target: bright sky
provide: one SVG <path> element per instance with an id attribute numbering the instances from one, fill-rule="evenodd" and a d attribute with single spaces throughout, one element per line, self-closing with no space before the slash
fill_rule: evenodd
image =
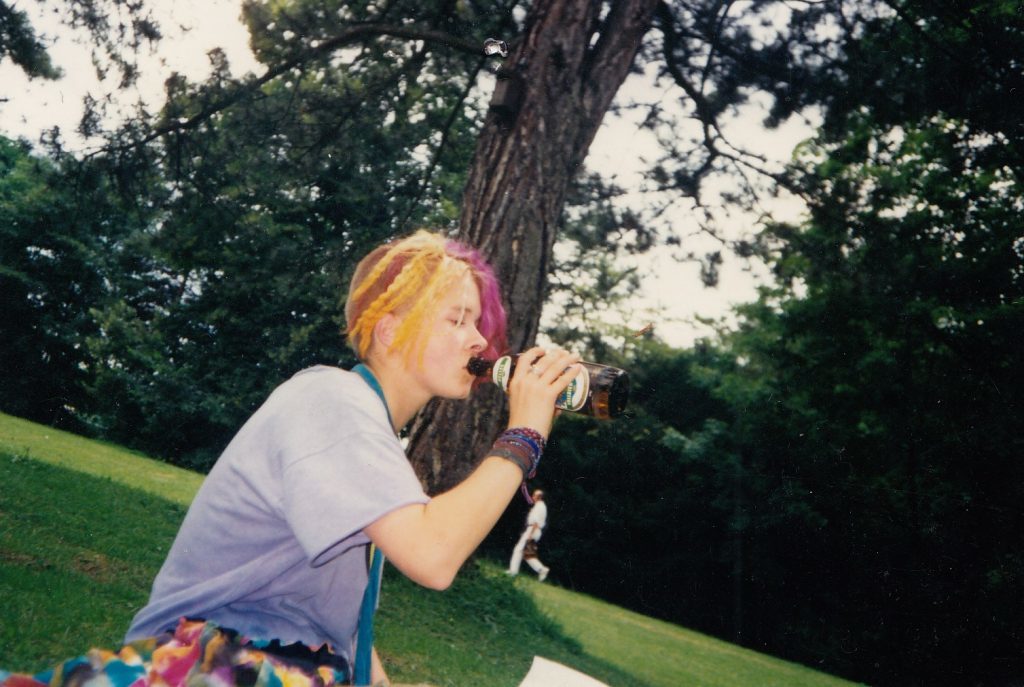
<path id="1" fill-rule="evenodd" d="M 658 247 L 636 260 L 643 280 L 634 321 L 626 323 L 637 330 L 652 320 L 659 336 L 672 345 L 683 347 L 691 345 L 697 338 L 711 334 L 712 329 L 697 319 L 732 321 L 731 306 L 755 300 L 757 286 L 769 283 L 769 272 L 762 263 L 749 264 L 735 257 L 716 240 L 697 230 L 693 212 L 688 202 L 681 202 L 664 218 L 683 242 L 680 248 Z M 641 187 L 642 158 L 657 159 L 657 147 L 650 133 L 627 121 L 611 121 L 607 118 L 591 148 L 587 161 L 588 167 L 614 173 L 618 184 L 625 188 Z M 796 121 L 769 132 L 760 125 L 764 111 L 753 105 L 749 110 L 726 124 L 722 129 L 732 145 L 763 156 L 777 165 L 789 159 L 795 146 L 812 135 L 811 127 Z M 700 255 L 721 249 L 723 258 L 718 285 L 710 288 L 702 285 L 699 264 L 673 258 L 684 251 Z M 720 218 L 720 229 L 728 239 L 752 238 L 758 229 L 755 217 L 734 210 L 729 218 Z M 662 96 L 645 80 L 631 76 L 617 94 L 620 102 L 637 101 L 650 102 Z M 798 220 L 803 205 L 790 197 L 764 201 L 762 208 L 781 220 Z M 633 194 L 633 203 L 639 203 L 642 196 Z M 663 314 L 652 316 L 645 307 Z"/>
<path id="2" fill-rule="evenodd" d="M 637 260 L 644 282 L 628 325 L 638 329 L 653 321 L 658 335 L 672 345 L 687 346 L 710 330 L 696 321 L 698 317 L 715 319 L 726 316 L 732 305 L 753 300 L 756 286 L 765 280 L 766 270 L 756 267 L 752 270 L 726 253 L 718 287 L 706 289 L 701 283 L 697 264 L 674 261 L 672 249 L 662 248 Z M 239 21 L 240 0 L 178 0 L 154 4 L 165 37 L 158 47 L 159 53 L 142 59 L 142 78 L 127 104 L 140 100 L 158 106 L 163 100 L 163 81 L 175 70 L 199 81 L 209 73 L 208 50 L 219 46 L 226 51 L 234 74 L 261 70 L 248 48 L 248 34 Z M 66 74 L 60 81 L 30 80 L 7 60 L 0 62 L 0 83 L 10 102 L 0 102 L 0 133 L 37 140 L 40 132 L 58 125 L 70 141 L 82 112 L 81 101 L 88 92 L 96 97 L 107 91 L 95 78 L 88 47 L 63 38 L 51 48 L 51 58 Z M 654 142 L 633 123 L 607 121 L 592 146 L 587 165 L 596 170 L 613 170 L 619 184 L 628 188 L 638 185 L 642 154 L 654 158 Z M 774 160 L 786 160 L 796 144 L 810 135 L 810 128 L 795 123 L 767 134 L 759 124 L 757 113 L 737 119 L 727 130 L 734 143 L 748 146 Z M 631 77 L 620 91 L 619 98 L 649 101 L 662 97 L 644 79 Z M 23 3 L 38 30 L 52 37 L 60 30 L 36 3 Z M 729 219 L 728 230 L 733 237 L 751 234 L 756 227 L 753 218 L 739 216 Z M 692 219 L 682 203 L 670 220 L 677 232 L 685 236 L 692 232 Z M 686 237 L 683 249 L 701 254 L 718 246 L 708 237 Z M 799 211 L 798 203 L 779 201 L 771 209 L 793 219 Z"/>
<path id="3" fill-rule="evenodd" d="M 45 10 L 43 3 L 14 3 L 15 7 L 29 13 L 34 27 L 53 42 L 49 53 L 56 66 L 64 71 L 65 76 L 58 81 L 30 80 L 8 60 L 0 61 L 0 83 L 10 102 L 0 102 L 0 131 L 9 136 L 23 136 L 35 142 L 40 132 L 59 125 L 66 139 L 72 140 L 82 112 L 82 97 L 88 93 L 96 97 L 114 89 L 100 84 L 92 67 L 89 47 L 68 39 L 67 33 Z M 127 104 L 141 100 L 159 105 L 163 100 L 163 85 L 166 78 L 176 71 L 197 79 L 209 74 L 210 68 L 207 52 L 217 46 L 226 50 L 234 73 L 240 74 L 258 67 L 248 47 L 248 34 L 240 22 L 240 0 L 164 0 L 151 3 L 165 38 L 158 46 L 159 54 L 145 56 L 140 61 L 143 75 L 133 93 L 124 97 Z M 53 40 L 60 31 L 60 41 Z"/>

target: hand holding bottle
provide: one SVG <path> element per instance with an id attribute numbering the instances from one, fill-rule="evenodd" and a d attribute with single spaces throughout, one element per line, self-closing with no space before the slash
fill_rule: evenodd
<path id="1" fill-rule="evenodd" d="M 578 372 L 557 398 L 555 404 L 556 408 L 586 415 L 602 420 L 609 420 L 622 416 L 628 403 L 630 388 L 629 376 L 624 370 L 606 365 L 580 361 Z M 512 377 L 526 354 L 510 354 L 491 361 L 477 356 L 470 359 L 467 368 L 470 373 L 482 378 L 488 379 L 507 391 Z"/>
<path id="2" fill-rule="evenodd" d="M 508 384 L 509 402 L 509 427 L 530 427 L 546 438 L 550 432 L 555 410 L 555 401 L 580 371 L 579 355 L 559 348 L 549 349 L 534 347 L 519 356 L 523 364 L 517 366 Z"/>

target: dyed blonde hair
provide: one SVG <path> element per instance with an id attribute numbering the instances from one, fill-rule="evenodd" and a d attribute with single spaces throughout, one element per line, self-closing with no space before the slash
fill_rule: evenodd
<path id="1" fill-rule="evenodd" d="M 408 353 L 417 352 L 421 358 L 430 323 L 436 314 L 442 293 L 467 274 L 471 275 L 480 292 L 481 314 L 478 329 L 489 345 L 483 355 L 493 357 L 504 351 L 506 322 L 497 281 L 492 270 L 475 249 L 437 233 L 421 230 L 411 236 L 379 246 L 359 262 L 351 282 L 345 309 L 348 341 L 361 360 L 365 358 L 371 345 L 373 329 L 383 316 L 392 312 L 403 315 L 391 348 Z"/>

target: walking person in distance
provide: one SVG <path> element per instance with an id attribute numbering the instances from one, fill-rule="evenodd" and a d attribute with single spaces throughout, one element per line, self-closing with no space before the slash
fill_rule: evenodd
<path id="1" fill-rule="evenodd" d="M 526 526 L 522 533 L 513 550 L 507 574 L 514 575 L 518 574 L 521 564 L 524 560 L 538 575 L 538 581 L 545 581 L 551 569 L 544 565 L 539 558 L 538 544 L 547 521 L 547 506 L 544 500 L 544 491 L 537 489 L 532 492 L 533 505 L 527 516 Z"/>

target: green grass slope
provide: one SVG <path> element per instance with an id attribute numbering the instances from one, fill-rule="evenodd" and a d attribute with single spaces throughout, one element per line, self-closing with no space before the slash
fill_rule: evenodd
<path id="1" fill-rule="evenodd" d="M 185 506 L 190 503 L 203 479 L 202 475 L 142 455 L 109 443 L 89 439 L 0 413 L 0 450 L 18 456 L 26 457 L 110 480 Z"/>
<path id="2" fill-rule="evenodd" d="M 96 442 L 0 414 L 0 471 L 5 476 L 0 492 L 0 669 L 34 673 L 94 646 L 116 648 L 133 614 L 142 604 L 201 477 L 102 442 Z M 480 562 L 467 565 L 452 588 L 443 594 L 419 588 L 389 567 L 378 617 L 377 644 L 393 680 L 454 687 L 518 685 L 536 654 L 559 661 L 616 687 L 679 687 L 683 685 L 764 685 L 827 686 L 850 683 L 632 613 L 588 597 L 520 577 L 508 579 L 497 565 Z"/>
<path id="3" fill-rule="evenodd" d="M 699 687 L 734 687 L 738 685 L 765 687 L 837 687 L 853 684 L 795 663 L 790 663 L 665 622 L 630 611 L 581 594 L 573 593 L 529 580 L 524 580 L 526 589 L 535 600 L 542 612 L 563 627 L 569 637 L 577 639 L 586 654 L 607 657 L 614 665 L 628 670 L 636 679 L 652 685 Z"/>

